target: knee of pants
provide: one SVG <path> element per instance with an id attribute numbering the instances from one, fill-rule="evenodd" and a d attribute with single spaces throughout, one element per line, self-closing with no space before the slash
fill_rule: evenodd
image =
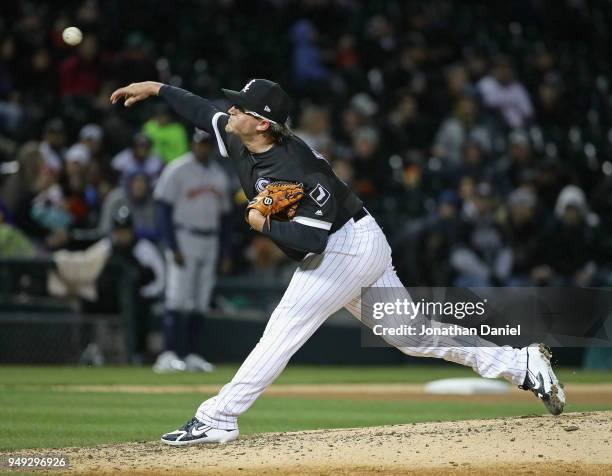
<path id="1" fill-rule="evenodd" d="M 259 355 L 268 355 L 274 362 L 278 363 L 287 362 L 301 347 L 309 336 L 299 336 L 291 333 L 283 335 L 266 333 L 262 336 L 256 346 Z"/>
<path id="2" fill-rule="evenodd" d="M 192 312 L 195 306 L 194 300 L 185 294 L 174 292 L 167 290 L 165 300 L 165 305 L 167 309 L 177 311 L 188 312 Z"/>
<path id="3" fill-rule="evenodd" d="M 263 344 L 268 343 L 276 346 L 293 342 L 300 342 L 312 334 L 322 323 L 328 316 L 310 311 L 296 312 L 288 310 L 280 310 L 277 308 L 274 312 L 259 342 Z"/>

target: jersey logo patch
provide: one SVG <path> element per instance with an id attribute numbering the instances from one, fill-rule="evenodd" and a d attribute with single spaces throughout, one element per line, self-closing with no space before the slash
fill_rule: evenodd
<path id="1" fill-rule="evenodd" d="M 260 178 L 256 181 L 255 186 L 255 188 L 258 193 L 263 191 L 266 187 L 271 181 L 268 179 L 264 178 Z"/>
<path id="2" fill-rule="evenodd" d="M 322 208 L 329 199 L 331 195 L 329 191 L 322 186 L 319 182 L 316 187 L 309 194 L 312 199 Z"/>

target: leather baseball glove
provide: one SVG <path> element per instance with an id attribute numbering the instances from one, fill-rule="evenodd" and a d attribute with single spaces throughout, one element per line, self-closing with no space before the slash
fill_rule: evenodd
<path id="1" fill-rule="evenodd" d="M 304 195 L 303 185 L 300 183 L 279 181 L 268 184 L 265 189 L 252 199 L 247 206 L 245 212 L 245 218 L 248 224 L 248 217 L 250 209 L 256 209 L 265 217 L 269 230 L 271 218 L 281 221 L 290 221 L 295 215 L 300 201 Z"/>

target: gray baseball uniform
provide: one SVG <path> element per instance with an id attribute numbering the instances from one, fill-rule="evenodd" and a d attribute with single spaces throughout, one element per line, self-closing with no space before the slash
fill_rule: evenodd
<path id="1" fill-rule="evenodd" d="M 203 313 L 208 310 L 210 298 L 215 282 L 215 269 L 219 248 L 219 234 L 221 215 L 230 209 L 229 179 L 222 167 L 213 161 L 203 165 L 196 160 L 192 152 L 188 152 L 168 165 L 163 172 L 154 190 L 154 198 L 172 205 L 173 209 L 173 224 L 179 249 L 185 258 L 185 266 L 179 266 L 175 263 L 171 250 L 166 250 L 167 274 L 166 301 L 167 309 L 188 312 L 197 311 Z"/>

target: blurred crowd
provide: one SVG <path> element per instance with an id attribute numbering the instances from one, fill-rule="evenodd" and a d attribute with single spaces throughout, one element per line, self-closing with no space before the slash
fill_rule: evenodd
<path id="1" fill-rule="evenodd" d="M 78 249 L 84 237 L 109 233 L 113 211 L 124 205 L 130 207 L 136 237 L 158 240 L 152 205 L 152 189 L 164 166 L 190 150 L 193 130 L 163 104 L 153 100 L 131 109 L 110 105 L 108 98 L 112 89 L 136 81 L 155 80 L 179 86 L 211 99 L 219 98 L 220 87 L 239 88 L 252 76 L 279 80 L 294 98 L 291 128 L 330 161 L 337 174 L 357 191 L 383 227 L 393 247 L 395 264 L 405 285 L 610 285 L 612 281 L 612 68 L 611 35 L 612 3 L 579 0 L 499 2 L 310 0 L 224 1 L 85 0 L 61 3 L 27 1 L 3 3 L 0 30 L 0 256 L 30 256 L 63 248 Z M 269 241 L 253 234 L 242 221 L 243 195 L 234 179 L 234 225 L 227 240 L 222 272 L 273 277 L 291 266 Z M 76 48 L 62 43 L 61 31 L 71 24 L 83 29 L 85 40 Z"/>

